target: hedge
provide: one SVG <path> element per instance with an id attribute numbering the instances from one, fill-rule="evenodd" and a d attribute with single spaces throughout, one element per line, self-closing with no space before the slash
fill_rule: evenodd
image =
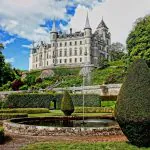
<path id="1" fill-rule="evenodd" d="M 28 114 L 24 113 L 0 113 L 0 120 L 4 120 L 14 118 L 19 118 L 28 117 Z"/>
<path id="2" fill-rule="evenodd" d="M 25 94 L 21 93 L 23 94 L 12 94 L 8 96 L 6 101 L 5 102 L 6 107 L 11 108 L 49 108 L 50 102 L 51 100 L 55 100 L 53 99 L 55 98 L 53 94 L 39 94 L 35 93 L 29 94 Z"/>
<path id="3" fill-rule="evenodd" d="M 114 109 L 109 107 L 85 107 L 84 110 L 85 113 L 113 113 L 114 111 Z M 83 113 L 83 108 L 81 107 L 76 107 L 75 109 L 75 113 Z"/>
<path id="4" fill-rule="evenodd" d="M 45 113 L 49 113 L 49 109 L 45 108 L 17 108 L 15 109 L 0 109 L 0 113 L 23 113 L 32 114 Z"/>
<path id="5" fill-rule="evenodd" d="M 1 126 L 0 128 L 0 143 L 1 145 L 4 141 L 4 130 Z"/>
<path id="6" fill-rule="evenodd" d="M 57 109 L 60 109 L 62 97 L 63 97 L 63 94 L 46 94 L 33 93 L 29 94 L 13 94 L 8 96 L 5 102 L 5 106 L 9 108 L 50 108 L 50 101 L 53 101 L 57 103 L 55 104 Z M 101 100 L 99 95 L 89 94 L 85 94 L 85 106 L 88 107 L 99 107 L 101 104 Z M 71 94 L 72 99 L 74 104 L 74 106 L 82 106 L 83 103 L 82 98 L 83 100 L 83 95 L 81 94 Z"/>

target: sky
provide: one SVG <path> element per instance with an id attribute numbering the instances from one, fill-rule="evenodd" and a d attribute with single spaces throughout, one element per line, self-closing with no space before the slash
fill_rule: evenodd
<path id="1" fill-rule="evenodd" d="M 133 25 L 137 18 L 143 17 L 148 14 L 150 14 L 150 0 L 1 0 L 0 9 L 0 42 L 4 43 L 5 49 L 2 51 L 6 58 L 6 62 L 11 62 L 12 66 L 21 69 L 28 70 L 29 64 L 29 60 L 30 48 L 32 47 L 32 43 L 34 40 L 37 44 L 41 41 L 50 42 L 50 33 L 52 26 L 53 21 L 55 18 L 58 31 L 67 32 L 69 31 L 69 27 L 73 29 L 73 32 L 83 30 L 85 25 L 85 20 L 88 11 L 89 18 L 93 33 L 103 17 L 103 19 L 109 28 L 112 36 L 112 42 L 120 42 L 124 44 L 126 43 L 126 39 L 128 35 L 132 29 Z"/>

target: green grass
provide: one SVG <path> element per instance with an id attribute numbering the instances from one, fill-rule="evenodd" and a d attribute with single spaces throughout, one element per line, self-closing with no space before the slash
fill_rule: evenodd
<path id="1" fill-rule="evenodd" d="M 102 101 L 101 103 L 101 107 L 113 107 L 113 109 L 116 103 L 116 101 Z"/>
<path id="2" fill-rule="evenodd" d="M 150 150 L 150 148 L 139 148 L 135 146 L 129 144 L 125 142 L 103 142 L 91 143 L 87 142 L 89 143 L 82 142 L 84 143 L 78 142 L 79 143 L 73 142 L 45 142 L 43 143 L 37 143 L 29 145 L 26 146 L 21 149 L 22 150 Z"/>
<path id="3" fill-rule="evenodd" d="M 28 117 L 45 117 L 60 116 L 64 116 L 63 112 L 60 110 L 54 110 L 49 113 L 34 114 L 29 114 Z M 111 115 L 111 113 L 85 113 L 85 116 L 89 116 L 87 117 L 94 116 L 98 116 L 107 115 Z M 81 113 L 73 113 L 72 116 L 83 116 L 83 114 Z"/>

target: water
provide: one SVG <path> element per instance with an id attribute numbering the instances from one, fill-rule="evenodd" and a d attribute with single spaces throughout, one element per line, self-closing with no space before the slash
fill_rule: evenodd
<path id="1" fill-rule="evenodd" d="M 116 125 L 116 122 L 112 120 L 108 119 L 88 119 L 84 120 L 84 123 L 83 120 L 64 120 L 52 119 L 50 120 L 39 120 L 29 121 L 21 122 L 21 124 L 32 125 L 41 126 L 56 127 L 107 127 L 111 126 Z"/>

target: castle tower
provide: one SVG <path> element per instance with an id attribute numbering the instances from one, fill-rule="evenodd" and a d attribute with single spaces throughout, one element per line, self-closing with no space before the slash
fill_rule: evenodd
<path id="1" fill-rule="evenodd" d="M 87 14 L 86 21 L 84 31 L 85 45 L 85 51 L 84 52 L 85 58 L 84 62 L 87 64 L 91 64 L 91 56 L 90 58 L 91 54 L 91 44 L 92 30 L 90 26 L 89 20 L 88 13 Z"/>
<path id="2" fill-rule="evenodd" d="M 54 18 L 52 29 L 50 35 L 51 33 L 51 41 L 53 56 L 52 54 L 53 60 L 53 65 L 55 66 L 57 63 L 57 41 L 58 33 L 56 29 L 56 25 L 55 20 Z"/>

